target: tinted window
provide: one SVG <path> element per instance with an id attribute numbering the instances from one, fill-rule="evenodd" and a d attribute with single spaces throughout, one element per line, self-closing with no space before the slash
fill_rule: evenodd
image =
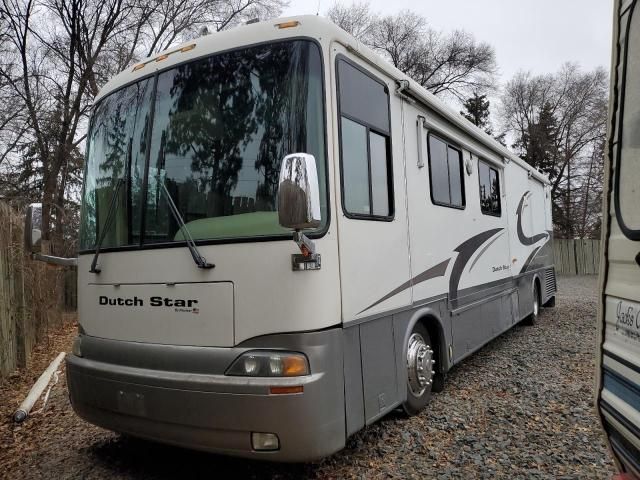
<path id="1" fill-rule="evenodd" d="M 460 150 L 448 144 L 442 139 L 434 135 L 428 134 L 430 183 L 431 195 L 433 203 L 444 206 L 450 206 L 458 208 L 463 208 L 465 204 L 462 165 L 462 154 Z"/>
<path id="2" fill-rule="evenodd" d="M 491 193 L 492 208 L 495 213 L 499 215 L 501 214 L 501 200 L 500 189 L 499 174 L 496 169 L 490 169 Z"/>
<path id="3" fill-rule="evenodd" d="M 447 149 L 448 155 L 449 183 L 451 202 L 452 205 L 459 206 L 463 206 L 463 198 L 461 176 L 461 152 L 450 147 Z"/>
<path id="4" fill-rule="evenodd" d="M 346 62 L 339 61 L 338 66 L 340 106 L 342 114 L 365 121 L 372 126 L 384 133 L 389 133 L 388 95 L 386 86 L 363 73 Z"/>
<path id="5" fill-rule="evenodd" d="M 319 180 L 322 222 L 327 219 L 322 68 L 320 48 L 312 41 L 296 40 L 239 49 L 196 60 L 159 73 L 155 79 L 142 80 L 105 97 L 96 105 L 89 135 L 81 234 L 81 249 L 94 248 L 117 183 L 125 182 L 118 192 L 116 215 L 102 246 L 118 246 L 139 243 L 184 241 L 184 234 L 168 207 L 168 197 L 172 198 L 194 239 L 227 239 L 279 235 L 290 237 L 290 232 L 279 225 L 276 204 L 280 162 L 289 153 L 308 152 L 316 158 Z M 153 83 L 157 78 L 157 89 L 153 97 Z M 153 126 L 150 120 L 153 109 Z"/>
<path id="6" fill-rule="evenodd" d="M 343 205 L 345 212 L 356 217 L 382 217 L 387 218 L 393 215 L 393 209 L 391 181 L 392 175 L 390 150 L 388 93 L 384 85 L 343 60 L 338 60 L 338 73 L 341 140 L 341 152 Z"/>
<path id="7" fill-rule="evenodd" d="M 438 203 L 447 204 L 451 203 L 449 191 L 449 177 L 447 153 L 447 144 L 436 137 L 430 135 L 429 142 L 429 156 L 431 180 L 431 192 L 433 201 Z"/>
<path id="8" fill-rule="evenodd" d="M 349 212 L 366 214 L 370 213 L 368 160 L 367 155 L 367 132 L 366 127 L 345 118 L 342 122 L 343 166 L 343 174 L 345 187 L 344 192 L 344 197 L 345 207 Z"/>
<path id="9" fill-rule="evenodd" d="M 481 161 L 479 161 L 478 165 L 480 197 L 480 204 L 482 213 L 486 214 L 499 216 L 501 213 L 501 204 L 500 193 L 499 174 L 497 169 L 493 168 Z"/>
<path id="10" fill-rule="evenodd" d="M 152 90 L 153 80 L 144 80 L 115 92 L 104 99 L 96 106 L 88 139 L 88 145 L 82 213 L 80 241 L 81 248 L 89 248 L 95 245 L 104 228 L 107 215 L 117 182 L 122 181 L 116 201 L 114 221 L 106 232 L 102 247 L 108 247 L 133 244 L 140 242 L 140 218 L 145 158 L 149 136 L 150 101 Z"/>
<path id="11" fill-rule="evenodd" d="M 314 43 L 302 41 L 263 46 L 226 53 L 176 67 L 159 75 L 158 79 L 153 130 L 154 140 L 151 147 L 145 236 L 146 242 L 161 242 L 185 239 L 168 207 L 166 187 L 194 238 L 211 238 L 282 234 L 286 232 L 278 223 L 276 201 L 280 162 L 289 153 L 302 152 L 314 154 L 319 168 L 321 193 L 325 184 L 322 167 L 324 155 L 320 51 Z M 324 205 L 322 219 L 326 218 Z"/>
<path id="12" fill-rule="evenodd" d="M 370 145 L 371 167 L 372 209 L 374 215 L 386 216 L 390 215 L 389 206 L 388 178 L 387 165 L 387 139 L 383 136 L 370 131 L 369 141 Z"/>

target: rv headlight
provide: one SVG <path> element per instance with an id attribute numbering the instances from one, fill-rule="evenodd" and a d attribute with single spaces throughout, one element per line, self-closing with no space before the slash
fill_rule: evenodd
<path id="1" fill-rule="evenodd" d="M 292 352 L 272 351 L 259 350 L 246 352 L 238 357 L 231 365 L 225 375 L 238 376 L 267 377 L 293 377 L 307 375 L 310 373 L 308 362 L 304 354 Z"/>

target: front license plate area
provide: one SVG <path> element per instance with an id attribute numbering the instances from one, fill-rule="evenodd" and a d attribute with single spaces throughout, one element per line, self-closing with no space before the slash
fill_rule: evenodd
<path id="1" fill-rule="evenodd" d="M 127 415 L 140 416 L 146 416 L 146 411 L 145 398 L 144 394 L 137 392 L 127 391 L 120 389 L 116 392 L 117 397 L 116 402 L 118 411 Z"/>

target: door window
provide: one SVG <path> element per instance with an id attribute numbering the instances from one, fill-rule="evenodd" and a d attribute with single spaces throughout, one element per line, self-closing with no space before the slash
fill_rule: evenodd
<path id="1" fill-rule="evenodd" d="M 344 59 L 340 57 L 337 62 L 340 133 L 340 144 L 342 179 L 342 196 L 344 213 L 350 218 L 390 220 L 393 216 L 393 201 L 391 155 L 389 101 L 389 95 L 386 85 Z"/>

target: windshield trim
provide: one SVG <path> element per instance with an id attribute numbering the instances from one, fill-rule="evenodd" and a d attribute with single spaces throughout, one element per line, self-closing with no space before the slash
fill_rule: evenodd
<path id="1" fill-rule="evenodd" d="M 255 47 L 285 43 L 301 40 L 309 41 L 318 47 L 320 55 L 322 102 L 322 122 L 324 133 L 323 137 L 324 149 L 325 185 L 327 212 L 326 222 L 322 229 L 305 234 L 310 238 L 317 239 L 324 237 L 330 228 L 331 218 L 331 194 L 329 176 L 328 122 L 326 71 L 324 53 L 321 42 L 317 38 L 306 36 L 294 36 L 286 38 L 270 40 L 237 46 L 233 48 L 213 52 L 159 69 L 150 74 L 139 77 L 132 81 L 122 85 L 101 97 L 99 101 L 92 106 L 92 114 L 89 122 L 90 128 L 93 123 L 96 107 L 105 99 L 115 93 L 136 83 L 149 79 L 153 79 L 155 91 L 159 75 L 180 66 L 222 54 Z M 240 243 L 247 243 L 292 240 L 292 234 L 262 235 L 195 240 L 195 246 L 201 246 Z M 188 243 L 184 240 L 143 244 L 141 235 L 141 243 L 135 244 L 100 248 L 100 253 L 146 250 L 168 248 L 183 248 Z M 86 160 L 90 149 L 90 144 L 85 155 L 85 160 L 82 193 L 82 199 L 84 195 L 87 164 Z M 79 249 L 78 255 L 95 254 L 96 246 L 86 249 Z M 145 169 L 144 188 L 146 192 L 149 163 L 147 154 Z M 152 112 L 152 116 L 156 112 L 154 107 Z"/>

